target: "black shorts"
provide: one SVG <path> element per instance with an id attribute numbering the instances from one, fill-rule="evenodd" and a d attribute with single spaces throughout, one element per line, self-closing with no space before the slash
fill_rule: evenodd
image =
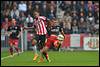
<path id="1" fill-rule="evenodd" d="M 36 38 L 37 42 L 37 46 L 39 50 L 43 48 L 45 44 L 46 36 L 47 35 L 37 35 Z"/>

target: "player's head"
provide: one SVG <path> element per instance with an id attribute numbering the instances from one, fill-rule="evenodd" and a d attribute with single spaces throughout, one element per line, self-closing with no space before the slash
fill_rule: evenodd
<path id="1" fill-rule="evenodd" d="M 52 26 L 52 23 L 50 19 L 47 19 L 47 26 L 50 27 Z"/>
<path id="2" fill-rule="evenodd" d="M 11 20 L 12 24 L 12 25 L 16 25 L 16 20 L 14 19 Z"/>
<path id="3" fill-rule="evenodd" d="M 38 11 L 34 11 L 34 16 L 36 19 L 39 15 L 39 12 Z"/>
<path id="4" fill-rule="evenodd" d="M 53 16 L 52 15 L 49 19 L 53 22 L 56 22 L 56 18 Z"/>
<path id="5" fill-rule="evenodd" d="M 56 25 L 57 19 L 55 17 L 51 17 L 50 19 L 51 23 L 53 26 Z"/>

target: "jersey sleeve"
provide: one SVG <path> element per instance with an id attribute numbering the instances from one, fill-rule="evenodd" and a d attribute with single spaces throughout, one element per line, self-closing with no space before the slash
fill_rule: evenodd
<path id="1" fill-rule="evenodd" d="M 59 26 L 59 31 L 62 32 L 63 31 L 63 27 L 61 26 Z"/>
<path id="2" fill-rule="evenodd" d="M 41 16 L 39 17 L 41 21 L 42 19 L 45 25 L 47 25 L 46 21 L 47 23 L 47 18 L 45 16 Z"/>
<path id="3" fill-rule="evenodd" d="M 63 31 L 63 23 L 60 23 L 59 27 L 60 26 L 59 32 L 60 30 L 60 32 Z"/>
<path id="4" fill-rule="evenodd" d="M 46 21 L 46 17 L 44 16 L 40 16 L 40 20 L 41 19 L 44 21 Z"/>

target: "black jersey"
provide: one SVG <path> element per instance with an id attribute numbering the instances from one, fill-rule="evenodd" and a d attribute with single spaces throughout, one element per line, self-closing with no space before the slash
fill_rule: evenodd
<path id="1" fill-rule="evenodd" d="M 7 31 L 12 32 L 12 35 L 11 33 L 10 38 L 17 39 L 15 38 L 19 39 L 16 37 L 20 34 L 19 33 L 21 30 L 20 26 L 14 25 L 16 26 L 9 26 Z"/>
<path id="2" fill-rule="evenodd" d="M 60 26 L 53 26 L 47 29 L 49 37 L 51 34 L 58 35 L 59 35 L 59 34 L 62 30 L 63 28 Z"/>

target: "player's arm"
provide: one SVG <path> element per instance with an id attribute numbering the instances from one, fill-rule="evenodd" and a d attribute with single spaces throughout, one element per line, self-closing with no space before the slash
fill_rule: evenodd
<path id="1" fill-rule="evenodd" d="M 33 26 L 31 27 L 23 27 L 23 29 L 33 29 L 35 27 Z"/>
<path id="2" fill-rule="evenodd" d="M 36 28 L 36 27 L 34 22 L 32 27 L 28 27 L 24 26 L 23 29 L 27 29 L 25 30 L 30 29 Z"/>
<path id="3" fill-rule="evenodd" d="M 60 31 L 60 32 L 64 37 L 65 40 L 65 35 L 62 27 Z"/>
<path id="4" fill-rule="evenodd" d="M 18 30 L 19 32 L 17 37 L 19 38 L 21 35 L 21 29 L 18 25 Z"/>

